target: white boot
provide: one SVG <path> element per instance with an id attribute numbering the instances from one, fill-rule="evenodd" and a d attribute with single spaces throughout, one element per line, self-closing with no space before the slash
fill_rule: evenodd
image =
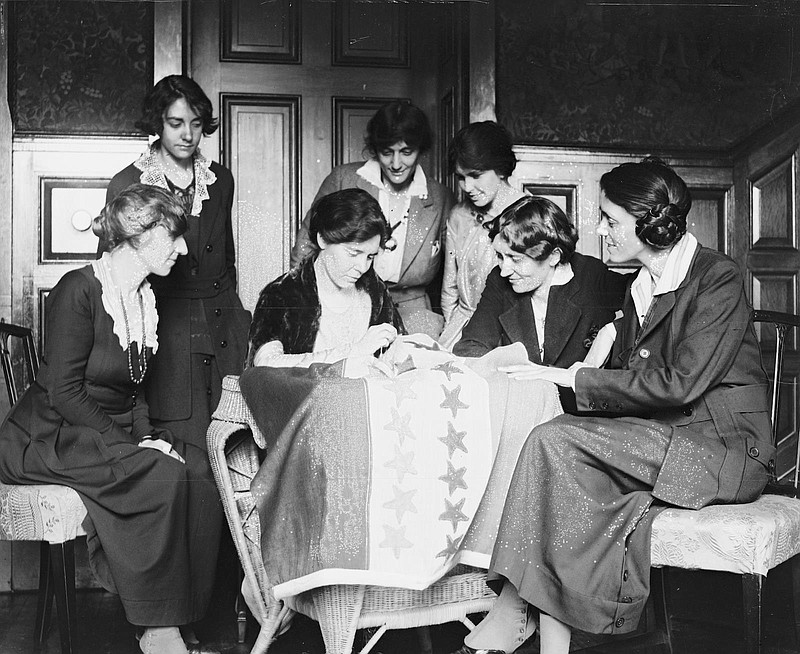
<path id="1" fill-rule="evenodd" d="M 139 646 L 143 654 L 188 654 L 186 646 L 182 638 L 178 627 L 150 627 L 145 629 L 144 633 L 139 642 Z"/>

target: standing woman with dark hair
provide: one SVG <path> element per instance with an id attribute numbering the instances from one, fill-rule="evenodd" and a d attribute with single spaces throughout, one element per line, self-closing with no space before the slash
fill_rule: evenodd
<path id="1" fill-rule="evenodd" d="M 490 120 L 467 125 L 456 134 L 448 149 L 449 167 L 455 174 L 466 198 L 454 207 L 447 221 L 446 236 L 446 248 L 441 302 L 445 323 L 444 329 L 438 341 L 449 350 L 459 340 L 463 329 L 477 307 L 489 273 L 497 262 L 487 227 L 501 212 L 525 194 L 510 185 L 508 181 L 517 163 L 509 133 L 500 125 Z"/>
<path id="2" fill-rule="evenodd" d="M 147 134 L 159 137 L 139 159 L 115 175 L 108 187 L 107 200 L 111 200 L 132 183 L 139 182 L 164 188 L 174 194 L 185 210 L 189 226 L 186 236 L 188 255 L 180 260 L 167 277 L 151 280 L 158 304 L 160 349 L 152 364 L 146 387 L 153 422 L 168 429 L 182 439 L 205 449 L 207 428 L 220 397 L 222 376 L 240 374 L 245 358 L 249 317 L 236 292 L 235 253 L 231 219 L 234 185 L 231 174 L 227 169 L 203 156 L 198 147 L 202 136 L 212 134 L 218 126 L 210 100 L 196 82 L 182 75 L 171 75 L 160 80 L 144 99 L 138 128 Z"/>
<path id="3" fill-rule="evenodd" d="M 184 234 L 187 226 L 182 207 L 169 191 L 135 183 L 106 205 L 92 229 L 107 242 L 110 250 L 88 266 L 66 273 L 47 297 L 45 349 L 38 377 L 8 415 L 0 430 L 0 480 L 12 484 L 61 484 L 78 491 L 90 517 L 85 523 L 91 568 L 106 590 L 119 594 L 128 621 L 140 629 L 140 650 L 146 654 L 188 654 L 180 629 L 204 616 L 211 598 L 222 511 L 206 452 L 151 423 L 141 384 L 151 372 L 153 357 L 162 348 L 155 298 L 149 280 L 168 275 L 187 250 Z"/>
<path id="4" fill-rule="evenodd" d="M 388 236 L 385 247 L 376 258 L 375 271 L 387 285 L 392 298 L 397 305 L 409 332 L 424 332 L 435 338 L 439 335 L 442 325 L 441 316 L 433 313 L 427 289 L 441 278 L 444 228 L 453 203 L 451 192 L 436 181 L 427 178 L 418 160 L 432 146 L 432 135 L 428 119 L 423 111 L 407 101 L 393 101 L 381 107 L 369 121 L 364 148 L 371 158 L 365 163 L 357 162 L 337 166 L 323 181 L 314 201 L 339 189 L 358 188 L 368 191 L 379 203 L 388 227 Z M 295 268 L 312 250 L 308 232 L 310 211 L 301 225 L 292 253 L 291 263 Z"/>
<path id="5" fill-rule="evenodd" d="M 533 429 L 523 448 L 509 489 L 490 568 L 490 577 L 503 588 L 497 601 L 483 622 L 465 640 L 461 653 L 515 651 L 540 624 L 543 654 L 567 654 L 573 628 L 592 633 L 625 633 L 636 629 L 649 592 L 651 529 L 653 518 L 668 505 L 696 509 L 710 504 L 751 502 L 762 492 L 775 454 L 770 435 L 768 387 L 738 265 L 722 253 L 702 247 L 686 230 L 691 198 L 684 181 L 660 159 L 620 165 L 601 178 L 600 227 L 612 262 L 638 261 L 642 267 L 629 286 L 607 368 L 593 368 L 579 362 L 567 370 L 528 364 L 505 368 L 513 378 L 548 380 L 574 390 L 580 415 L 562 415 Z"/>

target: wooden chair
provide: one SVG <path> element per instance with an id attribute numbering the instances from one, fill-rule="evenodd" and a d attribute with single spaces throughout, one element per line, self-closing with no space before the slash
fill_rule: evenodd
<path id="1" fill-rule="evenodd" d="M 74 546 L 76 537 L 86 535 L 82 525 L 87 511 L 77 492 L 70 488 L 58 485 L 8 485 L 0 483 L 0 540 L 17 541 L 40 541 L 40 559 L 39 582 L 34 640 L 37 647 L 45 640 L 49 630 L 52 605 L 54 597 L 56 602 L 62 654 L 72 654 L 76 629 L 76 603 Z M 32 382 L 38 372 L 38 360 L 32 335 L 29 329 L 0 321 L 0 359 L 10 404 L 14 404 L 25 387 Z M 24 374 L 16 375 L 9 343 L 11 337 L 19 339 L 22 357 L 18 368 Z"/>
<path id="2" fill-rule="evenodd" d="M 460 620 L 469 628 L 474 627 L 466 615 L 490 610 L 496 596 L 485 584 L 486 572 L 462 566 L 423 591 L 371 586 L 341 585 L 323 587 L 295 598 L 291 608 L 319 621 L 327 654 L 350 654 L 357 629 L 378 628 L 360 653 L 368 653 L 387 629 L 418 627 Z M 222 395 L 207 434 L 209 456 L 226 515 L 242 565 L 249 592 L 248 602 L 262 628 L 250 654 L 264 654 L 292 612 L 283 602 L 274 599 L 261 556 L 259 516 L 250 489 L 250 483 L 259 467 L 259 449 L 267 446 L 239 389 L 238 377 L 228 376 L 223 380 Z"/>
<path id="3" fill-rule="evenodd" d="M 669 616 L 669 595 L 663 574 L 670 568 L 722 571 L 740 575 L 742 583 L 745 648 L 747 654 L 761 653 L 762 627 L 762 587 L 768 572 L 780 564 L 789 561 L 793 582 L 794 616 L 797 640 L 800 644 L 800 511 L 800 501 L 797 497 L 800 454 L 800 442 L 795 442 L 795 465 L 778 478 L 772 468 L 770 483 L 762 496 L 750 504 L 709 506 L 697 511 L 673 508 L 665 510 L 653 522 L 651 560 L 653 568 L 653 589 L 651 595 L 656 611 L 656 630 L 649 639 L 666 645 L 668 651 L 673 652 Z M 791 399 L 798 407 L 798 391 L 796 377 L 785 381 L 784 362 L 787 334 L 800 326 L 800 316 L 785 313 L 755 310 L 752 319 L 758 326 L 762 323 L 774 325 L 776 335 L 773 349 L 766 329 L 762 328 L 761 341 L 765 363 L 774 355 L 771 408 L 772 442 L 781 449 L 787 446 L 779 437 L 781 399 Z"/>

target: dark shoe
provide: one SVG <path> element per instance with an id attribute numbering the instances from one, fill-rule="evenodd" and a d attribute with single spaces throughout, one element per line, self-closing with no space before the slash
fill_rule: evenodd
<path id="1" fill-rule="evenodd" d="M 468 646 L 464 644 L 461 648 L 451 654 L 506 654 L 505 650 L 491 649 L 475 649 Z"/>

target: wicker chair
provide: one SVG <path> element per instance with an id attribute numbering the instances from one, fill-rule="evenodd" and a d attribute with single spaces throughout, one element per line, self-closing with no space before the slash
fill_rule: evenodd
<path id="1" fill-rule="evenodd" d="M 328 654 L 351 654 L 357 628 L 378 628 L 361 652 L 368 653 L 387 629 L 418 627 L 460 620 L 470 629 L 474 626 L 468 619 L 467 614 L 489 611 L 496 595 L 485 584 L 486 572 L 459 566 L 448 575 L 422 591 L 371 586 L 341 585 L 323 587 L 294 597 L 290 607 L 274 599 L 261 556 L 259 518 L 250 489 L 250 483 L 259 466 L 258 450 L 266 444 L 240 392 L 237 376 L 227 376 L 223 381 L 222 396 L 207 434 L 209 456 L 226 515 L 242 565 L 246 583 L 251 591 L 250 606 L 262 627 L 251 654 L 262 654 L 266 652 L 293 609 L 318 621 Z"/>
<path id="2" fill-rule="evenodd" d="M 0 484 L 0 540 L 15 541 L 40 541 L 40 570 L 34 640 L 37 646 L 41 645 L 49 631 L 52 604 L 55 597 L 58 619 L 62 654 L 72 654 L 76 628 L 76 605 L 74 547 L 76 537 L 86 535 L 82 525 L 87 511 L 77 492 L 70 488 L 58 485 L 12 485 Z M 38 371 L 38 360 L 31 331 L 26 328 L 0 321 L 0 357 L 10 404 L 14 404 L 25 383 L 31 383 Z M 9 343 L 9 337 L 20 338 L 26 382 L 17 383 Z"/>

